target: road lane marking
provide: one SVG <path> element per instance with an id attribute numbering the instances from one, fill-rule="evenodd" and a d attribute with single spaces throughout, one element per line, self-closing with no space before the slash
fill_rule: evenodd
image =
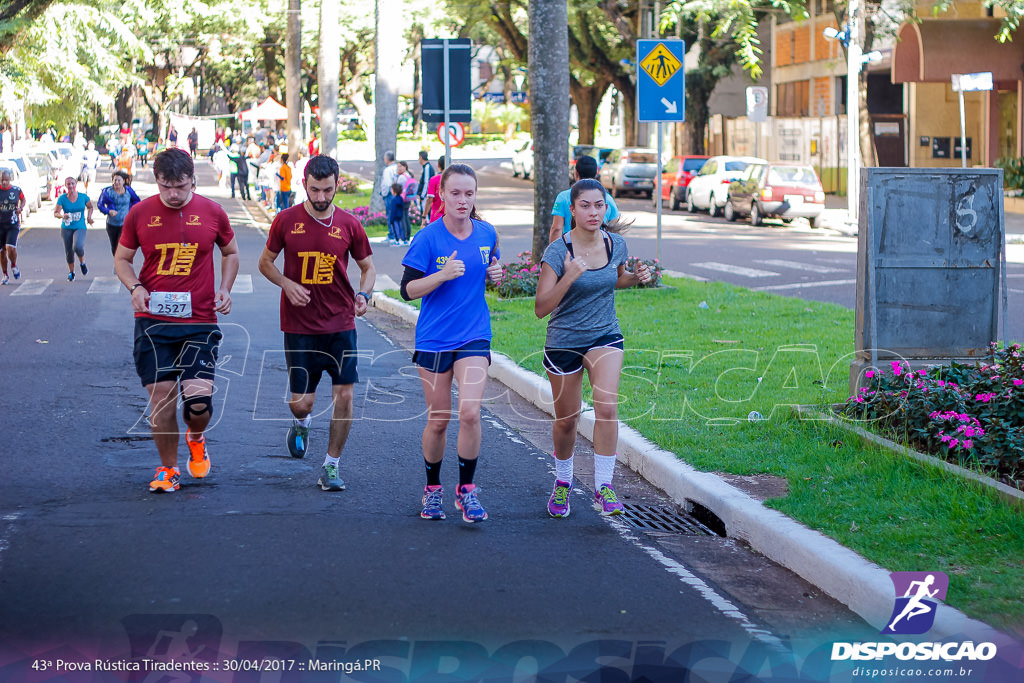
<path id="1" fill-rule="evenodd" d="M 846 280 L 816 281 L 764 286 L 751 288 L 752 291 L 772 291 L 824 286 L 840 286 L 856 284 L 857 279 L 844 279 Z"/>
<path id="2" fill-rule="evenodd" d="M 749 268 L 716 262 L 702 262 L 691 264 L 692 266 L 753 278 L 779 276 L 777 272 Z"/>
<path id="3" fill-rule="evenodd" d="M 662 274 L 667 277 L 684 278 L 692 279 L 698 281 L 704 282 L 708 281 L 708 278 L 668 269 L 663 269 Z"/>
<path id="4" fill-rule="evenodd" d="M 781 259 L 767 259 L 765 260 L 756 260 L 755 262 L 770 266 L 813 272 L 821 274 L 826 274 L 847 272 L 843 269 L 836 268 L 814 264 L 792 261 Z"/>
<path id="5" fill-rule="evenodd" d="M 3 554 L 10 546 L 10 539 L 13 534 L 15 526 L 15 522 L 22 516 L 22 513 L 11 513 L 2 515 L 2 520 L 7 522 L 0 534 L 0 568 L 2 570 Z"/>
<path id="6" fill-rule="evenodd" d="M 40 295 L 53 283 L 53 279 L 41 279 L 37 280 L 26 280 L 12 292 L 11 296 L 20 295 Z"/>
<path id="7" fill-rule="evenodd" d="M 755 639 L 773 648 L 784 651 L 786 647 L 779 638 L 766 629 L 758 626 L 753 622 L 733 603 L 691 572 L 683 565 L 674 559 L 667 556 L 659 550 L 645 543 L 622 521 L 605 517 L 604 519 L 626 540 L 652 558 L 670 573 L 678 577 L 681 582 L 691 587 L 723 616 L 733 620 Z"/>
<path id="8" fill-rule="evenodd" d="M 119 292 L 122 286 L 119 280 L 115 277 L 95 277 L 92 282 L 86 294 L 115 294 Z"/>
<path id="9" fill-rule="evenodd" d="M 253 282 L 251 274 L 238 274 L 232 288 L 231 294 L 249 294 L 253 293 Z"/>

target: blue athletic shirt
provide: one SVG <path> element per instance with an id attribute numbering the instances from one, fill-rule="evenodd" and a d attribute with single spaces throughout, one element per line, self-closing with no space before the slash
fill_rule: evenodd
<path id="1" fill-rule="evenodd" d="M 467 238 L 459 240 L 447 230 L 442 217 L 416 233 L 401 264 L 430 275 L 441 270 L 451 254 L 457 252 L 456 259 L 464 261 L 465 271 L 462 276 L 444 283 L 422 298 L 421 312 L 416 327 L 416 350 L 434 352 L 455 350 L 472 341 L 492 338 L 489 310 L 484 295 L 487 268 L 492 256 L 500 259 L 496 230 L 492 225 L 480 220 L 472 220 L 473 230 Z"/>
<path id="2" fill-rule="evenodd" d="M 65 193 L 58 198 L 57 203 L 64 212 L 62 219 L 62 228 L 72 230 L 87 229 L 86 218 L 86 210 L 90 199 L 86 194 L 79 192 L 77 201 L 72 203 Z"/>

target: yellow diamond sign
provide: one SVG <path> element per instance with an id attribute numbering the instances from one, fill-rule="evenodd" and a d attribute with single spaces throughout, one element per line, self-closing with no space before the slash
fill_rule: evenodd
<path id="1" fill-rule="evenodd" d="M 663 86 L 679 69 L 682 65 L 676 56 L 662 43 L 658 43 L 652 51 L 641 61 L 640 65 L 659 86 Z"/>

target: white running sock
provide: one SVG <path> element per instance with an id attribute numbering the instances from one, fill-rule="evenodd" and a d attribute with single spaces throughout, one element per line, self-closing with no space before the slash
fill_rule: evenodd
<path id="1" fill-rule="evenodd" d="M 340 457 L 332 457 L 327 455 L 323 464 L 325 465 L 334 465 L 335 467 L 339 466 L 340 462 Z"/>
<path id="2" fill-rule="evenodd" d="M 611 486 L 616 458 L 616 455 L 599 455 L 595 453 L 594 458 L 595 482 L 595 491 L 599 492 L 603 485 Z"/>
<path id="3" fill-rule="evenodd" d="M 300 420 L 297 419 L 296 422 L 301 426 L 305 428 L 309 427 L 311 420 L 311 415 L 307 415 L 306 417 Z"/>
<path id="4" fill-rule="evenodd" d="M 574 456 L 571 455 L 567 460 L 561 460 L 555 457 L 556 473 L 556 479 L 560 481 L 566 482 L 571 484 L 573 480 L 574 470 Z"/>

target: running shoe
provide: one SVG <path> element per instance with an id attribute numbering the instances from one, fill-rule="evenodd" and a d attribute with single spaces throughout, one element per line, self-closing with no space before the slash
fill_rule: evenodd
<path id="1" fill-rule="evenodd" d="M 150 491 L 156 493 L 177 491 L 179 488 L 180 474 L 177 468 L 162 467 L 157 468 L 155 477 L 149 486 Z"/>
<path id="2" fill-rule="evenodd" d="M 21 274 L 19 269 L 15 266 L 12 271 L 14 279 L 16 280 L 20 279 Z"/>
<path id="3" fill-rule="evenodd" d="M 560 480 L 556 480 L 555 485 L 549 500 L 547 508 L 549 515 L 554 518 L 564 518 L 570 516 L 570 506 L 569 495 L 572 489 L 572 484 Z"/>
<path id="4" fill-rule="evenodd" d="M 462 512 L 463 520 L 468 523 L 483 521 L 488 518 L 487 513 L 478 501 L 477 496 L 478 488 L 473 484 L 457 486 L 455 503 L 457 508 Z"/>
<path id="5" fill-rule="evenodd" d="M 420 514 L 421 518 L 433 520 L 442 520 L 446 518 L 443 508 L 443 489 L 440 485 L 428 486 L 424 487 L 424 494 L 422 500 L 422 504 L 423 508 Z"/>
<path id="6" fill-rule="evenodd" d="M 1 281 L 0 279 L 0 285 L 7 285 L 9 281 L 9 280 L 8 276 L 4 275 L 2 279 Z"/>
<path id="7" fill-rule="evenodd" d="M 618 500 L 615 492 L 609 485 L 602 485 L 599 491 L 594 493 L 594 508 L 600 512 L 603 516 L 619 515 L 624 513 L 622 504 Z"/>
<path id="8" fill-rule="evenodd" d="M 295 458 L 303 458 L 307 451 L 308 447 L 308 428 L 302 426 L 297 423 L 293 423 L 288 432 L 287 439 L 287 444 L 290 455 Z"/>
<path id="9" fill-rule="evenodd" d="M 87 263 L 81 262 L 80 265 L 81 272 L 83 276 L 88 274 L 88 268 L 86 264 Z"/>
<path id="10" fill-rule="evenodd" d="M 324 491 L 341 491 L 346 488 L 346 484 L 339 476 L 337 466 L 332 464 L 326 464 L 321 467 L 320 474 L 317 484 Z"/>
<path id="11" fill-rule="evenodd" d="M 74 281 L 75 277 L 75 276 L 74 272 L 69 272 L 67 278 L 69 282 Z"/>
<path id="12" fill-rule="evenodd" d="M 185 439 L 190 455 L 187 467 L 191 476 L 195 478 L 203 478 L 207 476 L 211 468 L 211 464 L 206 444 L 205 436 L 201 441 L 192 441 L 190 431 L 187 431 Z"/>

